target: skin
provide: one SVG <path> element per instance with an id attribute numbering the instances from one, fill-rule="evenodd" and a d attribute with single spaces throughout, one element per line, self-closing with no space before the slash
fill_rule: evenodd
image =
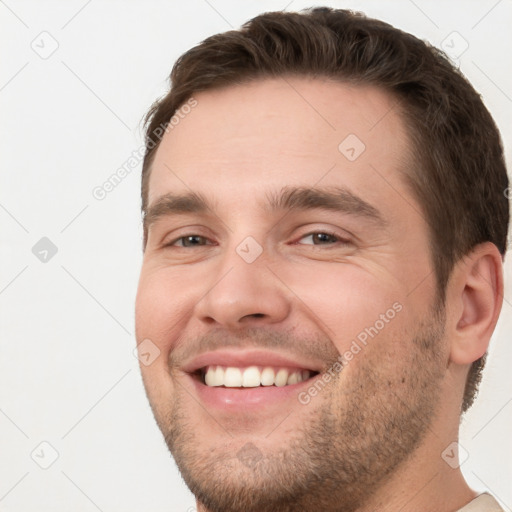
<path id="1" fill-rule="evenodd" d="M 354 87 L 324 80 L 286 77 L 197 93 L 197 107 L 163 137 L 152 167 L 149 190 L 149 206 L 167 192 L 200 192 L 215 200 L 215 211 L 162 218 L 150 226 L 136 301 L 136 341 L 150 339 L 161 352 L 152 365 L 140 365 L 145 387 L 156 420 L 176 461 L 202 512 L 315 510 L 358 511 L 456 511 L 477 496 L 465 483 L 460 470 L 447 464 L 440 454 L 457 438 L 464 384 L 470 364 L 485 352 L 500 311 L 503 286 L 501 258 L 494 244 L 482 244 L 455 265 L 447 290 L 446 307 L 434 314 L 436 303 L 435 278 L 429 250 L 429 234 L 420 207 L 402 177 L 413 168 L 407 131 L 390 95 L 370 85 Z M 295 399 L 254 410 L 227 412 L 202 405 L 182 364 L 205 349 L 259 347 L 307 357 L 326 371 L 339 355 L 348 351 L 354 338 L 398 302 L 403 308 L 306 406 Z M 385 223 L 381 226 L 360 216 L 327 210 L 266 212 L 261 206 L 269 193 L 290 186 L 318 187 L 343 186 L 378 210 Z M 356 134 L 366 147 L 355 161 L 349 161 L 337 148 L 348 134 Z M 262 247 L 262 254 L 249 265 L 235 250 L 250 235 Z M 203 238 L 199 244 L 185 247 L 179 237 L 195 234 Z M 336 233 L 320 242 L 310 233 Z"/>

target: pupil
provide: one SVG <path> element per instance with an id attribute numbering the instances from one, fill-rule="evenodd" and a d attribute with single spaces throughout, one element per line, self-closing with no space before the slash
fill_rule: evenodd
<path id="1" fill-rule="evenodd" d="M 196 236 L 189 236 L 185 238 L 185 244 L 186 246 L 189 242 L 192 245 L 197 245 L 196 241 L 197 242 L 202 237 Z"/>
<path id="2" fill-rule="evenodd" d="M 317 237 L 315 238 L 321 242 L 324 242 L 329 241 L 330 235 L 326 233 L 318 233 L 315 236 Z"/>

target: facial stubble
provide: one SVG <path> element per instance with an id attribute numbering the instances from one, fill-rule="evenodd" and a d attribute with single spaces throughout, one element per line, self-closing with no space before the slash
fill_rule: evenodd
<path id="1" fill-rule="evenodd" d="M 279 449 L 270 452 L 252 436 L 242 447 L 236 433 L 231 434 L 228 426 L 218 425 L 224 432 L 224 442 L 213 445 L 207 453 L 197 450 L 204 426 L 194 422 L 186 415 L 191 397 L 178 386 L 171 407 L 164 412 L 153 409 L 160 429 L 186 483 L 207 512 L 296 512 L 313 510 L 351 512 L 358 510 L 414 451 L 422 441 L 436 413 L 445 366 L 442 357 L 443 315 L 437 313 L 432 320 L 420 327 L 414 336 L 400 336 L 404 350 L 398 356 L 395 351 L 397 343 L 384 343 L 377 338 L 371 342 L 394 348 L 386 350 L 375 346 L 367 347 L 351 364 L 350 375 L 346 368 L 336 375 L 322 391 L 318 401 L 302 406 L 298 401 L 291 414 L 301 414 L 300 426 L 287 434 Z M 283 435 L 287 420 L 272 435 Z"/>

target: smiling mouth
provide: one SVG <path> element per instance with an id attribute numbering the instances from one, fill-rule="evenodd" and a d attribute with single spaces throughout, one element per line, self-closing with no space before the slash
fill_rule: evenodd
<path id="1" fill-rule="evenodd" d="M 235 367 L 230 366 L 211 365 L 200 368 L 191 375 L 207 387 L 230 388 L 237 388 L 242 389 L 260 387 L 284 387 L 300 383 L 315 377 L 320 372 L 308 369 L 296 368 L 261 366 Z"/>

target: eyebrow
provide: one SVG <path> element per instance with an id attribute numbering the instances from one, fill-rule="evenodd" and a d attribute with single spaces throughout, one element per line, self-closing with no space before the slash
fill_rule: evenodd
<path id="1" fill-rule="evenodd" d="M 265 193 L 267 202 L 260 205 L 265 212 L 272 213 L 283 211 L 289 212 L 294 211 L 305 211 L 317 209 L 321 209 L 343 213 L 364 218 L 384 227 L 386 223 L 381 213 L 373 206 L 346 188 L 333 186 L 326 188 L 292 187 L 283 187 L 279 192 L 273 191 Z M 204 214 L 208 212 L 215 212 L 215 204 L 204 195 L 198 192 L 188 192 L 183 194 L 168 193 L 159 197 L 146 211 L 143 222 L 145 230 L 149 230 L 150 226 L 161 218 L 190 213 L 197 213 Z"/>

